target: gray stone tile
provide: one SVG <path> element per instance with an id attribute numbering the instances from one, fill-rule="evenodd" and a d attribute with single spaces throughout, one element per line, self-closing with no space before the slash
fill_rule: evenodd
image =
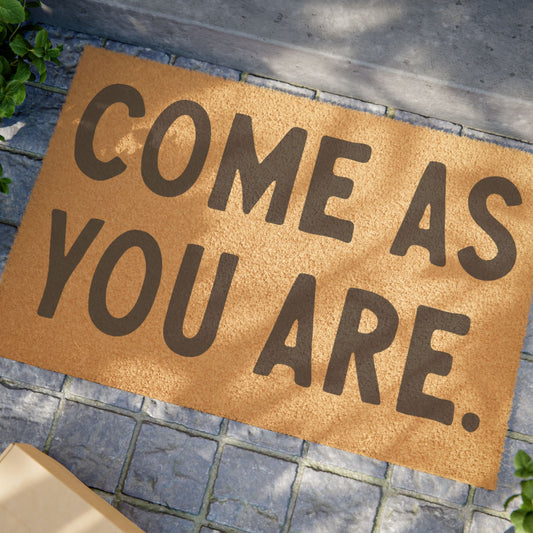
<path id="1" fill-rule="evenodd" d="M 72 382 L 69 389 L 69 392 L 80 396 L 102 402 L 111 405 L 133 411 L 139 411 L 142 405 L 143 397 L 136 394 L 84 380 L 77 378 L 73 378 Z"/>
<path id="2" fill-rule="evenodd" d="M 505 137 L 472 129 L 465 127 L 462 132 L 463 136 L 487 142 L 489 142 L 503 146 L 533 153 L 533 144 L 528 143 Z"/>
<path id="3" fill-rule="evenodd" d="M 466 503 L 469 490 L 469 486 L 463 483 L 448 479 L 398 466 L 394 466 L 392 481 L 394 487 L 402 488 L 414 491 L 418 493 L 433 496 L 440 499 L 461 505 Z"/>
<path id="4" fill-rule="evenodd" d="M 104 47 L 109 50 L 134 56 L 159 62 L 164 64 L 168 64 L 170 60 L 170 55 L 160 51 L 144 47 L 136 46 L 115 41 L 108 40 Z"/>
<path id="5" fill-rule="evenodd" d="M 232 437 L 263 447 L 278 451 L 285 452 L 290 454 L 299 455 L 301 451 L 302 444 L 302 440 L 294 437 L 268 430 L 233 421 L 230 421 L 227 434 Z"/>
<path id="6" fill-rule="evenodd" d="M 16 235 L 17 231 L 15 227 L 0 223 L 0 281 L 8 257 Z"/>
<path id="7" fill-rule="evenodd" d="M 59 404 L 59 399 L 47 395 L 13 387 L 0 382 L 0 454 L 12 442 L 24 442 L 32 445 L 39 449 L 43 448 L 51 428 L 55 412 Z"/>
<path id="8" fill-rule="evenodd" d="M 200 533 L 208 533 L 212 532 L 216 533 L 220 533 L 220 530 L 217 530 L 205 527 L 202 527 L 200 531 Z"/>
<path id="9" fill-rule="evenodd" d="M 458 135 L 461 133 L 461 126 L 457 124 L 434 118 L 424 116 L 401 110 L 396 110 L 394 114 L 394 119 L 409 123 L 415 125 L 428 127 L 444 131 Z"/>
<path id="10" fill-rule="evenodd" d="M 371 485 L 325 472 L 320 472 L 307 468 L 304 472 L 291 524 L 291 533 L 363 533 L 372 531 L 374 521 L 381 494 L 381 489 Z"/>
<path id="11" fill-rule="evenodd" d="M 26 98 L 22 104 L 16 108 L 15 112 L 11 118 L 1 120 L 0 133 L 7 141 L 0 143 L 0 145 L 6 145 L 12 148 L 44 155 L 45 154 L 65 100 L 65 95 L 38 88 L 26 86 Z"/>
<path id="12" fill-rule="evenodd" d="M 234 69 L 205 62 L 190 58 L 182 57 L 178 57 L 173 65 L 192 70 L 197 71 L 235 81 L 239 81 L 240 77 L 240 72 Z"/>
<path id="13" fill-rule="evenodd" d="M 307 459 L 357 472 L 362 473 L 381 478 L 385 477 L 387 467 L 387 463 L 370 458 L 354 454 L 341 450 L 314 443 L 311 443 L 308 450 Z"/>
<path id="14" fill-rule="evenodd" d="M 72 80 L 84 46 L 88 45 L 100 47 L 104 39 L 70 30 L 66 30 L 46 25 L 41 25 L 47 30 L 53 46 L 57 46 L 63 43 L 63 50 L 59 58 L 62 66 L 59 67 L 52 63 L 47 63 L 47 70 L 48 74 L 45 83 L 59 88 L 68 89 Z"/>
<path id="15" fill-rule="evenodd" d="M 124 502 L 120 502 L 118 510 L 144 531 L 147 533 L 188 533 L 193 531 L 194 527 L 194 523 L 179 517 L 163 513 L 151 511 L 134 506 Z"/>
<path id="16" fill-rule="evenodd" d="M 5 176 L 12 179 L 10 186 L 10 194 L 4 194 L 0 193 L 0 222 L 5 222 L 19 226 L 36 179 L 40 171 L 42 162 L 31 158 L 6 152 L 1 152 L 1 162 Z"/>
<path id="17" fill-rule="evenodd" d="M 135 425 L 135 421 L 128 417 L 73 402 L 67 401 L 64 406 L 50 449 L 50 455 L 66 466 L 70 470 L 83 482 L 90 487 L 100 489 L 111 493 L 115 491 Z"/>
<path id="18" fill-rule="evenodd" d="M 98 490 L 99 489 L 92 489 L 93 492 L 109 504 L 112 505 L 114 497 L 114 495 L 112 494 L 108 494 Z"/>
<path id="19" fill-rule="evenodd" d="M 469 533 L 511 533 L 515 531 L 510 521 L 483 513 L 475 512 L 473 515 L 473 519 Z"/>
<path id="20" fill-rule="evenodd" d="M 175 430 L 153 424 L 145 423 L 142 427 L 136 445 L 133 457 L 125 483 L 124 493 L 136 497 L 173 508 L 193 513 L 199 513 L 208 479 L 209 472 L 217 447 L 215 442 L 203 438 L 193 437 Z"/>
<path id="21" fill-rule="evenodd" d="M 516 383 L 512 410 L 509 422 L 509 428 L 514 431 L 524 433 L 533 436 L 533 362 L 521 360 Z"/>
<path id="22" fill-rule="evenodd" d="M 54 372 L 0 357 L 0 376 L 21 382 L 44 387 L 57 391 L 61 390 L 66 375 Z"/>
<path id="23" fill-rule="evenodd" d="M 514 457 L 517 451 L 521 449 L 533 457 L 533 444 L 528 443 L 508 438 L 505 441 L 505 446 L 498 477 L 497 490 L 493 491 L 477 488 L 473 503 L 499 511 L 504 511 L 504 503 L 508 497 L 520 492 L 520 478 L 514 476 Z M 509 505 L 508 510 L 512 511 L 519 506 L 517 499 Z"/>
<path id="24" fill-rule="evenodd" d="M 528 354 L 533 355 L 533 300 L 529 310 L 528 319 L 528 323 L 525 337 L 523 345 L 523 351 Z"/>
<path id="25" fill-rule="evenodd" d="M 353 109 L 378 115 L 384 115 L 386 111 L 386 106 L 374 104 L 352 98 L 325 92 L 320 92 L 318 101 L 329 103 L 350 109 Z"/>
<path id="26" fill-rule="evenodd" d="M 222 418 L 209 414 L 172 404 L 166 403 L 155 399 L 145 398 L 146 412 L 154 418 L 169 422 L 178 423 L 183 425 L 191 429 L 195 429 L 207 432 L 213 434 L 218 434 Z"/>
<path id="27" fill-rule="evenodd" d="M 447 533 L 463 533 L 464 522 L 459 511 L 441 506 L 436 505 L 412 498 L 404 496 L 396 495 L 387 499 L 383 511 L 383 518 L 380 533 L 426 533 L 430 532 Z"/>
<path id="28" fill-rule="evenodd" d="M 250 84 L 274 90 L 285 92 L 294 95 L 313 99 L 315 96 L 315 91 L 307 88 L 301 87 L 278 81 L 249 74 L 246 80 Z"/>
<path id="29" fill-rule="evenodd" d="M 208 519 L 254 533 L 279 531 L 285 519 L 290 496 L 290 490 L 295 478 L 296 470 L 295 464 L 231 446 L 226 446 L 223 452 L 209 510 Z"/>

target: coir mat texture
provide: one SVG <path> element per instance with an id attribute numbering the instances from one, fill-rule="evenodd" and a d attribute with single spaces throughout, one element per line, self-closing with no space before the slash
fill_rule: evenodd
<path id="1" fill-rule="evenodd" d="M 84 53 L 0 284 L 1 356 L 394 463 L 487 488 L 495 487 L 527 318 L 533 279 L 533 159 L 532 155 L 359 112 L 89 47 Z"/>

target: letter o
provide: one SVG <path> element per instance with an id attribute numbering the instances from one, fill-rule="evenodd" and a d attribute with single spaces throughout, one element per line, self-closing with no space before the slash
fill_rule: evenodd
<path id="1" fill-rule="evenodd" d="M 146 232 L 138 230 L 130 230 L 121 235 L 113 241 L 104 253 L 95 270 L 90 289 L 88 306 L 91 319 L 96 327 L 102 332 L 112 336 L 123 336 L 132 332 L 142 324 L 151 309 L 159 287 L 162 269 L 162 258 L 160 249 L 154 238 Z M 111 315 L 107 307 L 106 294 L 110 277 L 117 263 L 127 250 L 134 247 L 140 248 L 144 255 L 146 265 L 146 269 L 142 287 L 136 302 L 132 309 L 124 317 L 116 317 Z"/>
<path id="2" fill-rule="evenodd" d="M 142 178 L 147 186 L 155 193 L 163 197 L 173 197 L 183 194 L 197 181 L 206 159 L 210 144 L 211 132 L 209 117 L 204 108 L 195 102 L 186 100 L 182 100 L 173 103 L 164 110 L 154 123 L 147 137 L 142 156 L 141 165 Z M 165 179 L 159 171 L 158 162 L 159 151 L 165 135 L 172 124 L 182 115 L 187 115 L 193 120 L 196 134 L 194 147 L 187 166 L 181 175 L 172 180 Z"/>

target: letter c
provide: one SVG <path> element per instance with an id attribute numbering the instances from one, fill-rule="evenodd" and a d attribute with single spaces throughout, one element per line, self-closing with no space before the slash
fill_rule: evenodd
<path id="1" fill-rule="evenodd" d="M 130 117 L 142 117 L 145 113 L 144 101 L 140 93 L 131 86 L 122 84 L 113 84 L 102 89 L 90 102 L 84 112 L 76 133 L 75 146 L 75 160 L 80 170 L 91 179 L 99 181 L 107 180 L 120 174 L 126 169 L 126 165 L 118 156 L 107 162 L 100 161 L 94 153 L 93 144 L 96 127 L 100 119 L 108 108 L 115 103 L 123 103 L 127 105 Z"/>

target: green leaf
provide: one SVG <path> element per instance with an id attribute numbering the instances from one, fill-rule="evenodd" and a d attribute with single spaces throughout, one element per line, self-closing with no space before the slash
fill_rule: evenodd
<path id="1" fill-rule="evenodd" d="M 13 79 L 7 83 L 5 91 L 5 97 L 7 98 L 14 99 L 16 94 L 17 94 L 20 87 L 24 85 L 24 83 L 14 79 Z"/>
<path id="2" fill-rule="evenodd" d="M 24 61 L 20 61 L 17 66 L 17 69 L 15 74 L 13 77 L 14 80 L 17 80 L 23 82 L 27 81 L 30 77 L 31 74 L 31 70 L 28 64 L 27 65 Z"/>
<path id="3" fill-rule="evenodd" d="M 528 533 L 533 533 L 533 512 L 529 511 L 531 512 L 528 512 L 523 521 L 522 526 L 524 530 Z"/>
<path id="4" fill-rule="evenodd" d="M 9 63 L 5 57 L 1 56 L 0 57 L 0 73 L 5 77 L 9 75 L 11 71 L 11 69 Z"/>
<path id="5" fill-rule="evenodd" d="M 41 29 L 37 34 L 35 38 L 35 43 L 36 47 L 43 48 L 43 50 L 46 46 L 46 45 L 50 43 L 48 34 L 46 30 L 47 29 Z"/>
<path id="6" fill-rule="evenodd" d="M 0 21 L 1 21 L 13 24 L 19 24 L 23 22 L 25 18 L 24 9 L 21 4 L 18 0 L 0 0 Z"/>
<path id="7" fill-rule="evenodd" d="M 46 70 L 46 66 L 43 59 L 41 58 L 35 57 L 32 61 L 32 63 L 37 69 L 40 75 L 40 78 L 39 83 L 43 83 L 45 81 L 47 73 Z"/>
<path id="8" fill-rule="evenodd" d="M 15 108 L 15 106 L 14 101 L 6 98 L 4 98 L 0 104 L 0 118 L 9 118 L 13 115 Z"/>
<path id="9" fill-rule="evenodd" d="M 21 34 L 17 34 L 13 40 L 9 44 L 11 49 L 16 55 L 20 56 L 24 56 L 30 48 L 29 43 L 23 38 Z"/>
<path id="10" fill-rule="evenodd" d="M 521 482 L 522 491 L 522 495 L 523 499 L 533 500 L 533 480 L 529 480 L 525 481 Z"/>
<path id="11" fill-rule="evenodd" d="M 532 463 L 526 467 L 520 468 L 515 471 L 515 476 L 523 478 L 527 478 L 533 476 L 533 463 Z"/>
<path id="12" fill-rule="evenodd" d="M 507 508 L 510 502 L 517 498 L 518 497 L 522 495 L 520 494 L 515 494 L 507 499 L 504 504 L 504 510 L 507 510 Z"/>
<path id="13" fill-rule="evenodd" d="M 52 48 L 48 50 L 47 50 L 44 58 L 47 60 L 51 60 L 55 58 L 58 58 L 61 52 L 62 51 L 57 48 Z"/>
<path id="14" fill-rule="evenodd" d="M 524 511 L 520 510 L 516 510 L 512 512 L 510 516 L 512 524 L 514 525 L 517 530 L 522 529 L 522 525 L 524 521 L 524 519 L 527 513 Z"/>
<path id="15" fill-rule="evenodd" d="M 22 83 L 17 90 L 13 97 L 15 105 L 17 106 L 21 105 L 24 101 L 26 97 L 26 94 L 25 85 Z"/>
<path id="16" fill-rule="evenodd" d="M 516 469 L 524 468 L 527 467 L 531 460 L 530 456 L 524 451 L 523 450 L 519 450 L 516 454 L 514 458 L 514 465 Z"/>
<path id="17" fill-rule="evenodd" d="M 5 142 L 5 138 L 1 135 L 0 136 L 0 141 Z M 0 176 L 1 176 L 3 172 L 2 169 L 1 164 L 0 166 Z"/>
<path id="18" fill-rule="evenodd" d="M 36 47 L 31 50 L 34 55 L 42 59 L 45 54 L 45 52 L 43 48 Z"/>
<path id="19" fill-rule="evenodd" d="M 6 194 L 10 193 L 9 192 L 9 183 L 12 183 L 12 180 L 6 177 L 1 177 L 0 180 L 0 192 Z"/>
<path id="20" fill-rule="evenodd" d="M 1 42 L 5 41 L 8 33 L 7 30 L 6 26 L 0 24 L 0 42 Z"/>
<path id="21" fill-rule="evenodd" d="M 26 95 L 25 90 L 24 82 L 13 79 L 8 82 L 5 89 L 4 98 L 16 106 L 21 104 L 24 100 Z"/>

